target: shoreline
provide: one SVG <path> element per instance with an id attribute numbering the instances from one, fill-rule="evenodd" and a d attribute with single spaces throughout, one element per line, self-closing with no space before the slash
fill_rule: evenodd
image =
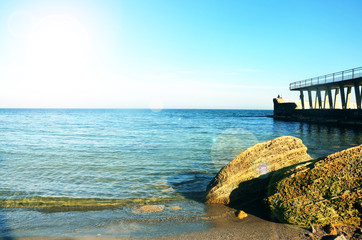
<path id="1" fill-rule="evenodd" d="M 155 237 L 144 237 L 140 238 L 136 237 L 117 237 L 97 235 L 93 236 L 69 236 L 53 237 L 41 236 L 19 237 L 0 237 L 1 240 L 89 240 L 139 240 L 143 239 L 152 240 L 179 240 L 190 239 L 205 240 L 210 239 L 219 240 L 246 239 L 244 240 L 255 239 L 282 240 L 315 240 L 332 239 L 337 235 L 329 232 L 323 227 L 304 227 L 281 223 L 271 219 L 270 220 L 248 213 L 247 217 L 241 220 L 236 217 L 236 209 L 227 206 L 219 205 L 207 205 L 208 219 L 211 219 L 212 228 L 203 231 Z M 336 226 L 337 233 L 345 236 L 345 239 L 358 240 L 361 236 L 361 228 L 350 226 Z M 259 211 L 260 214 L 266 216 L 267 212 L 261 212 L 258 204 L 253 205 L 255 211 Z"/>
<path id="2" fill-rule="evenodd" d="M 115 232 L 111 233 L 103 232 L 100 234 L 96 231 L 86 233 L 76 236 L 77 232 L 75 232 L 57 236 L 15 236 L 11 236 L 11 232 L 0 239 L 9 240 L 34 240 L 38 239 L 49 240 L 114 240 L 132 240 L 145 239 L 154 240 L 159 239 L 164 240 L 169 239 L 173 240 L 190 239 L 269 239 L 310 239 L 304 237 L 309 231 L 300 227 L 276 222 L 275 219 L 271 218 L 269 213 L 263 206 L 261 200 L 240 205 L 230 206 L 219 204 L 204 204 L 204 214 L 198 215 L 199 220 L 195 219 L 191 219 L 179 222 L 168 219 L 157 223 L 157 221 L 152 223 L 157 225 L 155 231 L 159 231 L 160 235 L 150 235 L 150 237 L 137 235 L 137 230 L 130 231 L 128 235 L 125 236 L 124 232 Z M 236 213 L 242 209 L 249 215 L 246 218 L 239 220 Z M 141 220 L 128 226 L 123 230 L 126 232 L 137 224 L 149 224 Z M 189 229 L 190 225 L 196 226 L 197 223 L 200 228 L 195 228 L 192 233 Z M 172 228 L 176 226 L 179 230 L 178 233 L 172 232 Z M 169 226 L 169 231 L 165 232 L 164 225 Z M 159 213 L 143 213 L 147 216 Z M 118 227 L 123 223 L 117 222 Z M 187 210 L 192 212 L 192 209 Z M 73 217 L 70 214 L 69 218 Z M 101 219 L 98 223 L 101 224 Z M 203 230 L 201 226 L 204 226 Z"/>
<path id="3" fill-rule="evenodd" d="M 156 237 L 146 238 L 122 237 L 112 237 L 99 235 L 93 236 L 78 236 L 74 237 L 70 236 L 54 237 L 46 237 L 42 236 L 38 237 L 25 237 L 5 238 L 3 239 L 33 240 L 37 239 L 44 240 L 104 240 L 132 240 L 145 239 L 154 240 L 159 239 L 164 240 L 169 239 L 173 240 L 190 239 L 269 239 L 311 239 L 309 238 L 302 238 L 310 231 L 298 227 L 282 223 L 278 223 L 250 214 L 244 219 L 240 220 L 235 216 L 236 209 L 222 205 L 207 205 L 207 217 L 212 225 L 211 228 L 204 231 Z"/>

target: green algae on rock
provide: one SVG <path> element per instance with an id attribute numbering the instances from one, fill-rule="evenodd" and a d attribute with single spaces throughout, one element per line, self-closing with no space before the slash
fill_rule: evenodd
<path id="1" fill-rule="evenodd" d="M 329 224 L 340 225 L 360 225 L 362 213 L 362 145 L 327 156 L 326 158 L 317 160 L 291 168 L 284 169 L 273 175 L 270 186 L 267 201 L 273 213 L 280 221 L 292 224 L 301 225 L 325 225 Z"/>
<path id="2" fill-rule="evenodd" d="M 134 204 L 153 204 L 162 201 L 168 201 L 173 200 L 167 198 L 137 199 L 111 199 L 89 198 L 80 198 L 58 197 L 31 197 L 33 198 L 11 199 L 0 199 L 0 208 L 16 208 L 35 209 L 39 211 L 55 212 L 62 211 L 80 211 L 99 210 L 117 208 Z"/>
<path id="3" fill-rule="evenodd" d="M 283 136 L 272 140 L 254 145 L 243 152 L 219 171 L 219 172 L 209 184 L 207 188 L 206 203 L 215 203 L 228 204 L 243 197 L 245 194 L 247 197 L 257 192 L 265 193 L 267 184 L 265 181 L 268 177 L 268 174 L 282 168 L 312 159 L 307 153 L 307 148 L 300 139 L 289 136 Z"/>

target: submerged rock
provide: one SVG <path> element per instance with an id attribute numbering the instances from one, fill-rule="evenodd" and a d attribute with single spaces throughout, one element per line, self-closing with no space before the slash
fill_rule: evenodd
<path id="1" fill-rule="evenodd" d="M 301 165 L 293 169 L 287 169 L 280 171 L 273 176 L 269 191 L 268 203 L 273 213 L 280 221 L 300 225 L 319 225 L 323 226 L 328 224 L 341 225 L 360 225 L 362 213 L 362 145 L 352 148 L 330 155 L 323 159 L 313 161 L 309 163 Z"/>
<path id="2" fill-rule="evenodd" d="M 169 206 L 166 208 L 171 209 L 175 211 L 177 211 L 183 209 L 179 206 Z"/>
<path id="3" fill-rule="evenodd" d="M 312 158 L 306 153 L 307 148 L 300 139 L 289 136 L 283 136 L 266 142 L 257 144 L 247 149 L 220 170 L 219 172 L 209 184 L 207 188 L 206 203 L 215 203 L 228 204 L 235 200 L 245 197 L 247 198 L 256 193 L 264 193 L 268 184 L 265 181 L 269 173 L 294 164 L 309 160 Z"/>
<path id="4" fill-rule="evenodd" d="M 145 213 L 156 212 L 160 212 L 164 210 L 165 206 L 163 205 L 143 205 L 145 206 L 140 206 L 134 209 L 133 212 L 138 213 Z"/>

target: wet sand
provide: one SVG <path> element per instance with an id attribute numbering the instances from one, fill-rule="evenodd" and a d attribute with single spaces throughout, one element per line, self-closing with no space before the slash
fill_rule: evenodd
<path id="1" fill-rule="evenodd" d="M 211 228 L 205 231 L 196 232 L 184 234 L 163 236 L 154 238 L 119 238 L 102 236 L 66 237 L 32 237 L 10 238 L 2 238 L 8 240 L 123 240 L 146 239 L 153 240 L 157 239 L 164 240 L 178 240 L 191 239 L 204 240 L 208 239 L 223 240 L 239 239 L 252 240 L 315 240 L 334 239 L 335 236 L 329 236 L 323 227 L 316 227 L 313 233 L 308 229 L 281 223 L 274 219 L 270 218 L 270 214 L 259 204 L 244 206 L 248 216 L 241 220 L 237 218 L 236 214 L 241 206 L 233 207 L 233 208 L 221 205 L 207 205 L 207 218 L 212 224 Z M 353 240 L 362 239 L 361 229 L 357 227 L 337 227 L 338 234 L 343 234 L 347 240 L 349 239 Z"/>
<path id="2" fill-rule="evenodd" d="M 207 218 L 211 223 L 212 227 L 205 231 L 184 234 L 176 235 L 171 235 L 154 238 L 146 238 L 149 239 L 170 239 L 172 240 L 191 239 L 246 239 L 250 240 L 255 239 L 312 239 L 307 236 L 310 231 L 300 228 L 280 223 L 277 223 L 271 220 L 266 219 L 265 215 L 256 216 L 249 213 L 247 217 L 241 220 L 236 217 L 237 209 L 228 207 L 221 205 L 207 205 Z M 143 239 L 145 238 L 115 238 L 100 236 L 91 236 L 87 237 L 29 237 L 15 238 L 21 240 L 34 240 L 38 239 L 51 240 L 108 240 Z M 249 212 L 253 212 L 252 208 Z M 258 209 L 253 209 L 259 212 Z"/>
<path id="3" fill-rule="evenodd" d="M 304 235 L 309 233 L 308 231 L 282 224 L 278 224 L 262 220 L 254 216 L 249 215 L 246 219 L 238 220 L 235 216 L 235 219 L 224 218 L 215 220 L 216 226 L 206 231 L 192 233 L 151 238 L 149 239 L 169 239 L 173 240 L 196 239 L 250 239 L 248 240 L 257 239 L 312 239 Z M 134 238 L 110 238 L 99 236 L 92 236 L 90 237 L 68 237 L 54 238 L 46 237 L 38 238 L 40 237 L 18 238 L 21 240 L 33 240 L 37 239 L 52 240 L 91 240 L 95 239 L 99 240 L 102 239 L 106 240 L 113 239 L 121 240 L 130 239 L 136 239 Z"/>

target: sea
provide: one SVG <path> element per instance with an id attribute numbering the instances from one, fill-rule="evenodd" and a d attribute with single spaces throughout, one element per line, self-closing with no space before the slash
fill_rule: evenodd
<path id="1" fill-rule="evenodd" d="M 202 201 L 202 197 L 209 182 L 222 167 L 243 151 L 254 144 L 287 135 L 302 139 L 312 157 L 317 158 L 348 148 L 362 144 L 362 129 L 295 122 L 287 122 L 275 120 L 269 116 L 273 114 L 273 110 L 228 110 L 162 109 L 156 111 L 148 109 L 0 109 L 0 237 L 8 239 L 26 236 L 72 237 L 83 236 L 126 237 L 154 237 L 207 230 L 212 227 L 207 214 L 207 207 Z"/>

